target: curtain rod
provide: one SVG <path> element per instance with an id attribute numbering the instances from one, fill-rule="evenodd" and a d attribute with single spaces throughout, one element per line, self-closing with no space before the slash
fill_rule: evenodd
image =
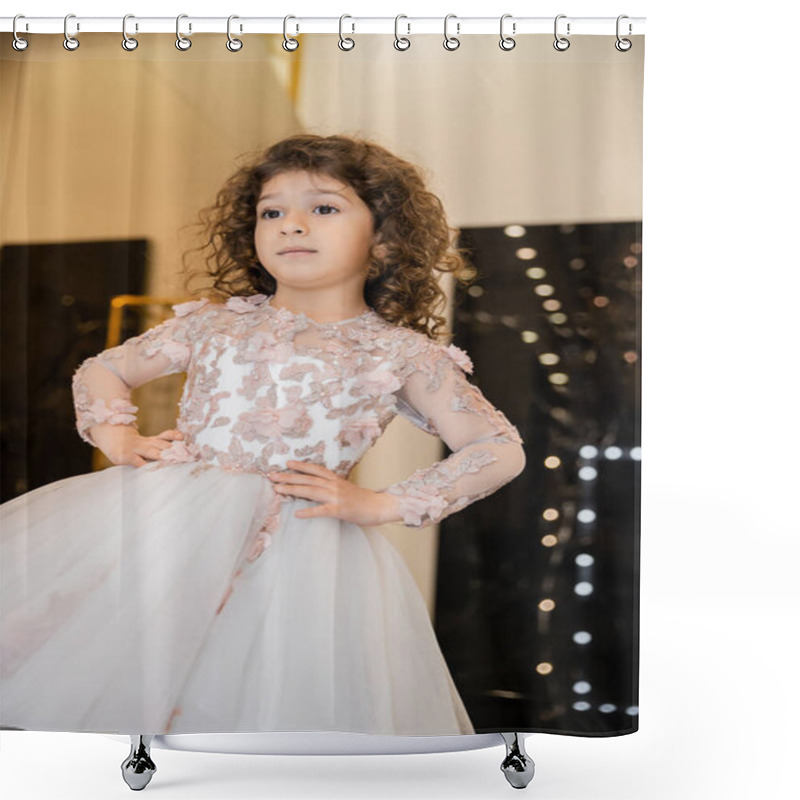
<path id="1" fill-rule="evenodd" d="M 400 37 L 418 34 L 444 34 L 445 17 L 413 17 L 401 15 L 397 22 L 395 17 L 357 17 L 346 15 L 341 22 L 342 33 L 394 34 L 396 21 Z M 584 35 L 616 35 L 618 18 L 571 17 L 559 14 L 558 27 L 559 36 Z M 460 17 L 451 14 L 447 26 L 448 36 L 495 33 L 500 35 L 500 17 Z M 122 33 L 123 17 L 88 17 L 70 15 L 67 23 L 69 36 L 77 36 L 83 33 L 112 32 Z M 505 15 L 503 30 L 505 36 L 528 34 L 554 34 L 556 17 L 517 17 Z M 340 17 L 317 17 L 291 16 L 286 22 L 288 36 L 306 33 L 339 33 Z M 243 17 L 231 20 L 231 32 L 237 34 L 284 33 L 284 17 Z M 177 17 L 139 17 L 129 15 L 124 29 L 129 37 L 137 33 L 176 33 Z M 227 33 L 228 17 L 199 17 L 181 14 L 180 31 L 184 36 L 196 33 Z M 64 34 L 65 17 L 30 17 L 22 15 L 17 19 L 16 34 L 35 33 Z M 625 17 L 620 22 L 620 35 L 643 35 L 646 17 Z M 0 32 L 12 32 L 14 17 L 0 17 Z"/>

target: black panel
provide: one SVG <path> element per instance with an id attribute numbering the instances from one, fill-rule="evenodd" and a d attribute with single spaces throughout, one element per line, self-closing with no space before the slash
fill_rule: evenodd
<path id="1" fill-rule="evenodd" d="M 3 502 L 45 484 L 91 470 L 92 450 L 76 433 L 71 387 L 72 374 L 83 360 L 105 349 L 110 301 L 115 295 L 143 293 L 148 244 L 143 240 L 16 245 L 0 247 L 0 329 L 2 333 L 0 380 L 0 408 L 2 451 L 0 482 Z M 123 330 L 123 339 L 138 333 L 134 330 Z"/>
<path id="2" fill-rule="evenodd" d="M 641 222 L 620 223 L 525 227 L 523 236 L 509 236 L 504 228 L 463 229 L 461 245 L 469 248 L 480 276 L 475 286 L 457 292 L 453 342 L 467 351 L 474 362 L 473 383 L 516 424 L 526 444 L 526 471 L 496 492 L 442 521 L 435 627 L 444 653 L 477 732 L 522 731 L 606 736 L 634 732 L 638 727 L 638 609 L 640 442 L 640 314 Z M 572 640 L 582 630 L 592 636 L 585 645 Z M 557 469 L 548 468 L 544 461 L 554 455 L 561 461 Z M 546 353 L 559 356 L 555 365 L 541 362 Z M 563 384 L 550 380 L 556 372 L 569 377 Z M 550 521 L 542 515 L 554 508 L 559 517 Z M 540 610 L 540 602 L 553 601 L 553 610 Z M 557 537 L 552 547 L 542 542 L 547 534 Z M 580 518 L 593 511 L 594 522 Z M 584 447 L 598 448 L 593 458 Z"/>

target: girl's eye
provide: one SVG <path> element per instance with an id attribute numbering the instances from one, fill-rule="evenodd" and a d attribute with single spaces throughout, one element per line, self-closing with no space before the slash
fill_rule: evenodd
<path id="1" fill-rule="evenodd" d="M 271 215 L 281 213 L 280 210 L 267 208 L 261 211 L 260 217 L 270 219 L 274 219 L 277 218 Z M 321 208 L 330 209 L 338 213 L 339 209 L 331 205 L 327 204 L 321 204 L 317 206 L 316 205 L 315 210 Z M 328 213 L 324 213 L 323 216 L 331 215 Z"/>

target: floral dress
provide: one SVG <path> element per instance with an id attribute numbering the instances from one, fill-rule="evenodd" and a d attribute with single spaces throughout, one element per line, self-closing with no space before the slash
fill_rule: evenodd
<path id="1" fill-rule="evenodd" d="M 72 378 L 78 435 L 93 445 L 90 428 L 98 423 L 135 424 L 137 410 L 129 391 L 164 374 L 187 373 L 176 426 L 184 435 L 144 467 L 115 466 L 51 483 L 0 505 L 2 558 L 0 637 L 0 725 L 11 728 L 118 733 L 340 731 L 395 735 L 443 735 L 475 732 L 438 645 L 423 599 L 402 557 L 379 531 L 328 516 L 301 518 L 294 513 L 318 502 L 276 493 L 268 472 L 289 471 L 288 460 L 319 463 L 345 478 L 397 414 L 443 440 L 452 454 L 381 490 L 396 496 L 403 524 L 413 530 L 438 521 L 505 485 L 524 469 L 525 458 L 519 431 L 466 378 L 473 365 L 461 349 L 436 343 L 423 334 L 387 322 L 374 311 L 333 323 L 317 323 L 303 314 L 273 307 L 270 295 L 234 296 L 223 304 L 200 300 L 174 306 L 175 317 L 82 363 Z"/>

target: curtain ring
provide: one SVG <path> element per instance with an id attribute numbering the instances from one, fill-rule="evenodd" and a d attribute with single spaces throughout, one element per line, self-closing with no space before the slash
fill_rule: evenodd
<path id="1" fill-rule="evenodd" d="M 622 52 L 626 52 L 632 48 L 632 42 L 628 39 L 624 39 L 620 38 L 620 20 L 630 18 L 626 15 L 621 15 L 617 18 L 616 25 L 616 39 L 615 46 L 618 51 Z M 630 35 L 632 31 L 632 27 L 630 23 L 628 23 L 628 34 Z"/>
<path id="2" fill-rule="evenodd" d="M 287 21 L 290 19 L 297 19 L 292 15 L 288 15 L 284 17 L 283 30 L 284 41 L 283 41 L 282 45 L 285 50 L 291 52 L 295 51 L 299 46 L 299 40 L 287 36 Z M 299 32 L 299 26 L 297 26 L 298 30 Z"/>
<path id="3" fill-rule="evenodd" d="M 460 22 L 456 23 L 456 37 L 449 37 L 447 31 L 447 25 L 450 18 L 458 17 L 456 14 L 449 14 L 445 17 L 444 24 L 444 38 L 443 45 L 446 50 L 451 51 L 457 50 L 460 45 L 460 41 L 457 37 L 460 31 Z"/>
<path id="4" fill-rule="evenodd" d="M 176 32 L 177 38 L 175 44 L 176 48 L 182 51 L 186 51 L 191 47 L 192 43 L 190 39 L 182 36 L 180 32 L 180 22 L 182 18 L 187 18 L 188 14 L 179 14 L 176 20 Z M 191 23 L 189 23 L 189 33 L 191 33 Z"/>
<path id="5" fill-rule="evenodd" d="M 567 15 L 561 14 L 556 16 L 554 26 L 554 33 L 555 37 L 554 44 L 555 49 L 561 52 L 565 51 L 569 48 L 570 44 L 569 40 L 563 37 L 559 37 L 558 30 L 558 21 L 562 18 L 566 18 Z M 570 23 L 567 21 L 567 36 L 570 32 Z"/>
<path id="6" fill-rule="evenodd" d="M 12 44 L 13 48 L 18 51 L 24 51 L 28 46 L 29 42 L 25 39 L 18 36 L 16 29 L 17 20 L 21 18 L 25 18 L 24 15 L 18 14 L 14 16 L 12 26 L 13 39 Z M 26 28 L 27 30 L 27 23 Z"/>
<path id="7" fill-rule="evenodd" d="M 68 20 L 77 16 L 74 14 L 66 14 L 64 21 L 64 36 L 65 36 L 63 44 L 64 48 L 70 51 L 76 50 L 79 46 L 79 42 L 77 38 L 73 37 L 68 34 Z M 76 30 L 79 31 L 79 24 L 76 24 Z"/>
<path id="8" fill-rule="evenodd" d="M 124 50 L 129 51 L 135 50 L 138 46 L 138 39 L 128 36 L 126 32 L 126 23 L 129 18 L 136 18 L 131 14 L 126 14 L 123 19 L 122 28 L 123 39 L 121 45 Z M 134 24 L 137 31 L 138 31 L 138 24 Z"/>
<path id="9" fill-rule="evenodd" d="M 242 40 L 232 37 L 231 32 L 231 21 L 234 19 L 239 19 L 238 15 L 232 15 L 228 17 L 227 24 L 227 38 L 226 47 L 231 52 L 237 52 L 243 48 L 243 44 Z"/>
<path id="10" fill-rule="evenodd" d="M 342 28 L 342 23 L 345 18 L 353 18 L 348 14 L 343 14 L 339 20 L 339 40 L 338 45 L 341 50 L 348 51 L 353 49 L 355 45 L 354 39 L 347 37 L 343 37 Z M 352 32 L 356 31 L 354 23 L 352 25 Z"/>
<path id="11" fill-rule="evenodd" d="M 406 51 L 411 45 L 410 39 L 403 37 L 399 37 L 398 30 L 398 23 L 400 18 L 404 18 L 407 19 L 407 15 L 401 14 L 396 16 L 395 21 L 394 33 L 395 37 L 394 48 L 400 51 Z M 408 35 L 410 35 L 410 23 L 406 23 L 408 28 Z"/>
<path id="12" fill-rule="evenodd" d="M 505 51 L 510 51 L 515 47 L 516 41 L 510 36 L 504 35 L 503 26 L 506 18 L 512 17 L 512 14 L 503 14 L 500 20 L 500 38 L 499 47 Z M 512 34 L 516 33 L 515 27 L 516 27 L 514 22 L 512 22 Z"/>

